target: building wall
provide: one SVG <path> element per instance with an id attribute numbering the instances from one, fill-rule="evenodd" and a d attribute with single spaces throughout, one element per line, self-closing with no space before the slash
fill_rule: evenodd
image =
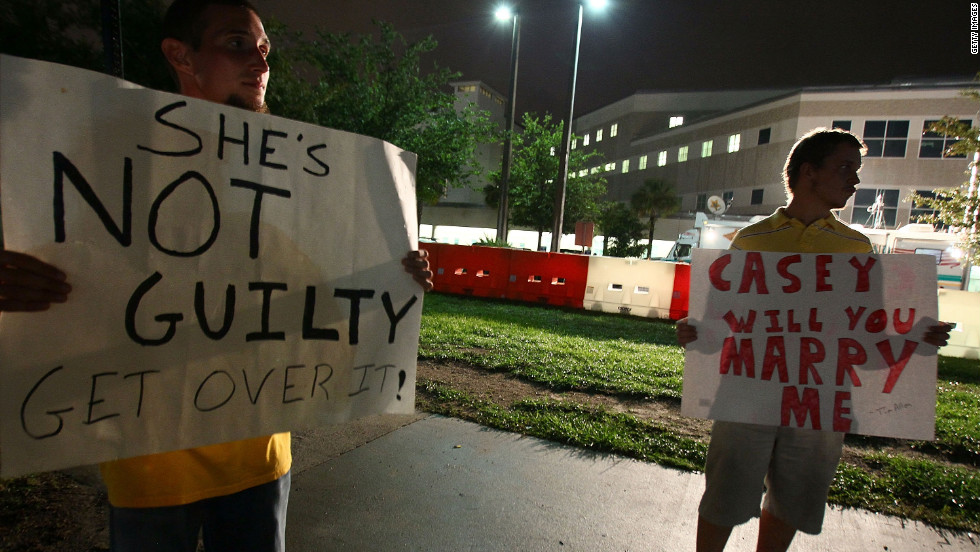
<path id="1" fill-rule="evenodd" d="M 829 127 L 836 121 L 850 121 L 851 130 L 864 139 L 866 121 L 908 121 L 905 156 L 899 157 L 865 157 L 858 194 L 839 214 L 847 222 L 868 223 L 868 214 L 864 204 L 854 207 L 855 199 L 882 191 L 895 201 L 890 228 L 912 222 L 912 205 L 903 200 L 913 191 L 956 186 L 966 180 L 967 159 L 920 158 L 923 123 L 949 115 L 972 121 L 978 107 L 959 92 L 972 84 L 961 82 L 941 85 L 912 85 L 827 89 L 638 93 L 575 119 L 576 148 L 598 149 L 606 159 L 599 164 L 608 167 L 608 199 L 626 203 L 646 179 L 661 179 L 674 185 L 682 203 L 677 222 L 660 221 L 656 239 L 675 240 L 678 228 L 687 228 L 695 210 L 703 210 L 705 198 L 716 195 L 731 201 L 726 216 L 766 215 L 787 202 L 781 174 L 786 155 L 799 136 L 815 127 Z M 439 205 L 423 208 L 423 224 L 495 227 L 496 211 L 485 206 L 482 192 L 486 176 L 468 188 L 451 189 Z M 505 128 L 505 97 L 479 81 L 455 83 L 458 107 L 471 103 L 491 114 L 492 121 Z M 502 152 L 501 144 L 482 145 L 476 154 L 485 173 L 499 169 Z M 729 138 L 739 136 L 738 151 L 728 152 Z M 702 158 L 702 144 L 712 141 L 712 155 Z M 684 117 L 683 125 L 670 128 L 671 117 Z M 687 162 L 678 162 L 681 147 L 687 147 Z M 661 153 L 667 161 L 659 167 Z"/>
<path id="2" fill-rule="evenodd" d="M 471 103 L 476 109 L 488 112 L 492 123 L 496 124 L 501 129 L 505 128 L 505 114 L 506 98 L 485 84 L 480 82 L 471 81 L 452 83 L 456 91 L 456 107 L 459 111 Z M 450 189 L 441 203 L 452 205 L 481 206 L 485 205 L 482 189 L 486 181 L 485 176 L 467 187 Z M 501 144 L 478 144 L 475 154 L 476 158 L 485 174 L 499 169 L 503 152 Z"/>
<path id="3" fill-rule="evenodd" d="M 466 226 L 492 228 L 496 226 L 497 215 L 495 210 L 486 206 L 484 198 L 483 188 L 488 183 L 487 176 L 489 172 L 499 170 L 503 151 L 502 144 L 478 144 L 475 155 L 484 176 L 475 178 L 468 186 L 449 189 L 437 205 L 423 207 L 420 223 L 435 226 Z M 489 113 L 491 122 L 497 125 L 502 129 L 506 128 L 505 114 L 506 98 L 482 82 L 476 81 L 452 82 L 456 99 L 456 109 L 461 110 L 466 106 L 472 104 L 475 108 Z"/>
<path id="4" fill-rule="evenodd" d="M 851 120 L 851 130 L 860 136 L 864 135 L 866 121 L 908 121 L 909 127 L 905 156 L 901 157 L 866 157 L 860 175 L 862 182 L 858 189 L 897 190 L 900 199 L 896 207 L 896 224 L 887 227 L 899 226 L 910 222 L 912 204 L 903 200 L 913 191 L 957 186 L 966 180 L 967 158 L 920 158 L 920 148 L 925 121 L 939 120 L 946 114 L 970 121 L 974 118 L 977 107 L 974 102 L 960 95 L 958 87 L 941 90 L 927 89 L 900 91 L 877 91 L 842 93 L 804 94 L 802 104 L 799 128 L 800 133 L 817 126 L 829 126 L 835 120 Z M 865 223 L 868 216 L 865 209 L 854 210 L 854 199 L 840 215 L 851 223 Z"/>
<path id="5" fill-rule="evenodd" d="M 742 92 L 739 100 L 753 99 L 754 103 L 722 111 L 727 106 L 718 96 L 692 92 L 685 103 L 676 97 L 650 94 L 646 102 L 635 96 L 576 120 L 576 134 L 591 136 L 589 146 L 579 142 L 576 146 L 600 150 L 606 157 L 609 199 L 626 202 L 646 179 L 661 179 L 673 184 L 682 202 L 682 213 L 703 210 L 703 199 L 714 194 L 731 200 L 728 215 L 768 214 L 787 201 L 780 174 L 786 157 L 797 138 L 815 127 L 829 127 L 836 121 L 850 121 L 852 131 L 864 138 L 866 121 L 908 121 L 905 155 L 901 157 L 866 157 L 861 174 L 860 197 L 886 189 L 888 198 L 899 198 L 891 211 L 893 220 L 888 228 L 909 223 L 912 205 L 904 200 L 912 191 L 957 186 L 966 179 L 967 160 L 921 158 L 919 153 L 924 123 L 949 114 L 970 121 L 978 106 L 959 92 L 970 83 L 957 83 L 949 85 L 934 85 L 840 89 L 806 89 L 788 94 L 784 91 L 759 91 L 753 96 Z M 854 198 L 840 214 L 845 221 L 865 223 L 868 215 L 864 206 L 854 209 Z M 670 129 L 666 123 L 672 114 L 685 114 L 684 125 Z M 729 138 L 738 136 L 738 150 L 728 153 Z M 710 156 L 702 157 L 702 147 L 707 140 L 713 144 Z M 687 147 L 687 161 L 679 162 L 680 149 Z M 695 110 L 699 99 L 710 103 L 700 106 L 718 108 Z M 658 166 L 662 151 L 666 156 L 666 164 Z M 611 127 L 619 129 L 615 137 L 609 137 Z M 594 140 L 601 129 L 603 141 Z M 766 133 L 767 140 L 760 140 L 760 132 Z M 640 107 L 649 111 L 629 112 Z M 660 239 L 676 238 L 659 234 Z"/>

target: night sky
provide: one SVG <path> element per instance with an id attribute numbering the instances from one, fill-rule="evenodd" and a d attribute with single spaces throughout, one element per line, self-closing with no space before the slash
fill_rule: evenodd
<path id="1" fill-rule="evenodd" d="M 762 0 L 612 0 L 604 13 L 585 11 L 575 111 L 579 116 L 642 90 L 678 91 L 839 85 L 886 84 L 901 78 L 973 77 L 980 69 L 980 56 L 970 54 L 970 2 L 959 0 L 835 0 L 818 2 Z M 264 18 L 275 17 L 292 28 L 309 32 L 315 27 L 334 32 L 372 32 L 372 18 L 389 22 L 411 42 L 432 34 L 440 44 L 427 61 L 462 73 L 461 80 L 481 80 L 506 95 L 510 76 L 511 25 L 493 19 L 498 0 L 253 0 Z M 525 0 L 521 3 L 521 37 L 517 110 L 566 116 L 578 10 L 574 0 Z"/>

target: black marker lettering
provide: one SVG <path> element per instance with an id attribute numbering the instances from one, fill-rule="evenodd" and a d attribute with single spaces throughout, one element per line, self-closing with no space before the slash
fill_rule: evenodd
<path id="1" fill-rule="evenodd" d="M 154 117 L 156 121 L 163 125 L 177 130 L 189 135 L 194 138 L 197 143 L 196 147 L 190 150 L 169 152 L 155 150 L 145 146 L 137 145 L 137 149 L 164 156 L 179 157 L 186 157 L 196 155 L 202 151 L 203 145 L 200 136 L 191 130 L 165 120 L 163 116 L 173 110 L 187 105 L 187 101 L 180 101 L 165 106 L 157 111 Z"/>
<path id="2" fill-rule="evenodd" d="M 127 157 L 124 162 L 124 170 L 122 192 L 122 228 L 117 225 L 108 211 L 78 169 L 62 154 L 62 153 L 53 151 L 54 185 L 53 210 L 56 242 L 61 243 L 66 241 L 64 194 L 64 178 L 67 174 L 68 179 L 86 202 L 91 206 L 107 230 L 122 246 L 127 247 L 132 243 L 132 160 Z"/>
<path id="3" fill-rule="evenodd" d="M 242 145 L 243 159 L 243 164 L 247 166 L 249 163 L 248 140 L 249 138 L 248 125 L 247 121 L 243 121 L 243 139 L 238 139 L 227 137 L 225 133 L 225 116 L 223 113 L 219 115 L 219 137 L 218 150 L 217 154 L 219 159 L 224 159 L 224 144 L 227 142 Z"/>

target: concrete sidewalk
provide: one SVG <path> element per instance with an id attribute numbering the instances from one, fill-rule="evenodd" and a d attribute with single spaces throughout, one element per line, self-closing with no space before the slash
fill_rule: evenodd
<path id="1" fill-rule="evenodd" d="M 703 477 L 609 454 L 599 454 L 445 417 L 422 414 L 409 417 L 374 417 L 336 429 L 294 433 L 294 462 L 287 531 L 288 552 L 318 552 L 328 550 L 381 551 L 675 551 L 694 550 L 696 506 L 703 490 Z M 791 551 L 898 551 L 980 551 L 979 536 L 937 530 L 917 522 L 850 509 L 829 508 L 821 536 L 797 535 Z M 727 550 L 735 552 L 755 550 L 756 523 L 736 527 Z"/>

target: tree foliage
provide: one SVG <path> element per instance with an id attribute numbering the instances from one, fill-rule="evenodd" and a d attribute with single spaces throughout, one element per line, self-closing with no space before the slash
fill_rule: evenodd
<path id="1" fill-rule="evenodd" d="M 597 222 L 604 237 L 604 244 L 603 248 L 605 256 L 620 257 L 637 257 L 643 254 L 645 247 L 637 242 L 641 239 L 644 227 L 632 209 L 624 203 L 618 202 L 608 202 L 603 205 Z"/>
<path id="2" fill-rule="evenodd" d="M 418 155 L 417 194 L 421 201 L 432 204 L 445 194 L 448 187 L 462 186 L 481 172 L 474 153 L 478 144 L 498 139 L 487 113 L 467 107 L 458 112 L 454 106 L 455 96 L 448 92 L 448 83 L 459 76 L 445 68 L 423 73 L 421 57 L 438 46 L 432 37 L 410 44 L 388 23 L 378 23 L 378 36 L 318 31 L 314 40 L 305 40 L 300 33 L 289 33 L 280 25 L 269 25 L 275 47 L 269 63 L 274 69 L 267 100 L 273 113 L 315 124 L 379 138 Z"/>
<path id="3" fill-rule="evenodd" d="M 942 188 L 933 190 L 933 197 L 927 197 L 914 193 L 908 198 L 918 207 L 927 207 L 935 210 L 934 214 L 921 217 L 921 220 L 935 224 L 940 223 L 959 233 L 961 247 L 966 253 L 973 264 L 980 264 L 980 187 L 977 180 L 976 171 L 980 169 L 977 165 L 980 154 L 980 129 L 954 117 L 947 116 L 931 126 L 931 131 L 944 136 L 957 138 L 956 142 L 946 150 L 945 155 L 964 155 L 970 160 L 967 172 L 970 176 L 969 181 L 955 188 Z M 980 90 L 966 90 L 962 94 L 980 103 Z"/>
<path id="4" fill-rule="evenodd" d="M 540 245 L 542 234 L 552 229 L 554 217 L 554 204 L 557 186 L 555 181 L 559 170 L 559 152 L 563 129 L 563 122 L 554 122 L 550 114 L 546 114 L 541 118 L 527 112 L 522 119 L 523 132 L 516 134 L 512 137 L 513 149 L 511 171 L 508 186 L 509 210 L 509 222 L 514 225 L 533 229 L 538 232 Z M 605 179 L 601 169 L 589 169 L 589 165 L 601 161 L 601 154 L 595 151 L 572 150 L 569 157 L 565 207 L 562 232 L 572 233 L 576 222 L 597 219 L 600 211 L 599 199 L 606 193 Z M 500 170 L 489 175 L 491 183 L 485 189 L 485 196 L 488 204 L 493 207 L 499 206 L 500 186 Z"/>
<path id="5" fill-rule="evenodd" d="M 474 154 L 477 143 L 497 139 L 486 113 L 467 107 L 457 114 L 447 83 L 458 76 L 445 68 L 423 73 L 420 57 L 438 46 L 431 37 L 409 45 L 389 24 L 379 23 L 379 37 L 318 32 L 314 40 L 308 40 L 270 19 L 267 31 L 273 36 L 272 73 L 267 101 L 276 115 L 379 138 L 418 155 L 416 190 L 421 202 L 435 203 L 449 187 L 462 185 L 481 172 Z M 94 70 L 104 70 L 99 0 L 10 0 L 0 5 L 0 49 L 3 53 L 71 65 Z M 121 17 L 125 79 L 151 88 L 171 90 L 175 87 L 160 49 L 164 3 L 158 0 L 122 0 Z"/>
<path id="6" fill-rule="evenodd" d="M 0 53 L 52 62 L 98 71 L 105 71 L 103 52 L 100 4 L 99 0 L 77 0 L 68 2 L 56 0 L 7 0 L 0 5 Z M 165 8 L 161 1 L 122 0 L 120 11 L 125 79 L 154 89 L 172 89 L 173 85 L 160 50 L 161 33 L 160 26 Z"/>
<path id="7" fill-rule="evenodd" d="M 661 180 L 649 179 L 631 196 L 631 205 L 635 213 L 648 219 L 648 235 L 649 243 L 647 249 L 647 259 L 651 259 L 654 231 L 657 219 L 672 214 L 680 208 L 680 202 L 672 186 Z"/>

